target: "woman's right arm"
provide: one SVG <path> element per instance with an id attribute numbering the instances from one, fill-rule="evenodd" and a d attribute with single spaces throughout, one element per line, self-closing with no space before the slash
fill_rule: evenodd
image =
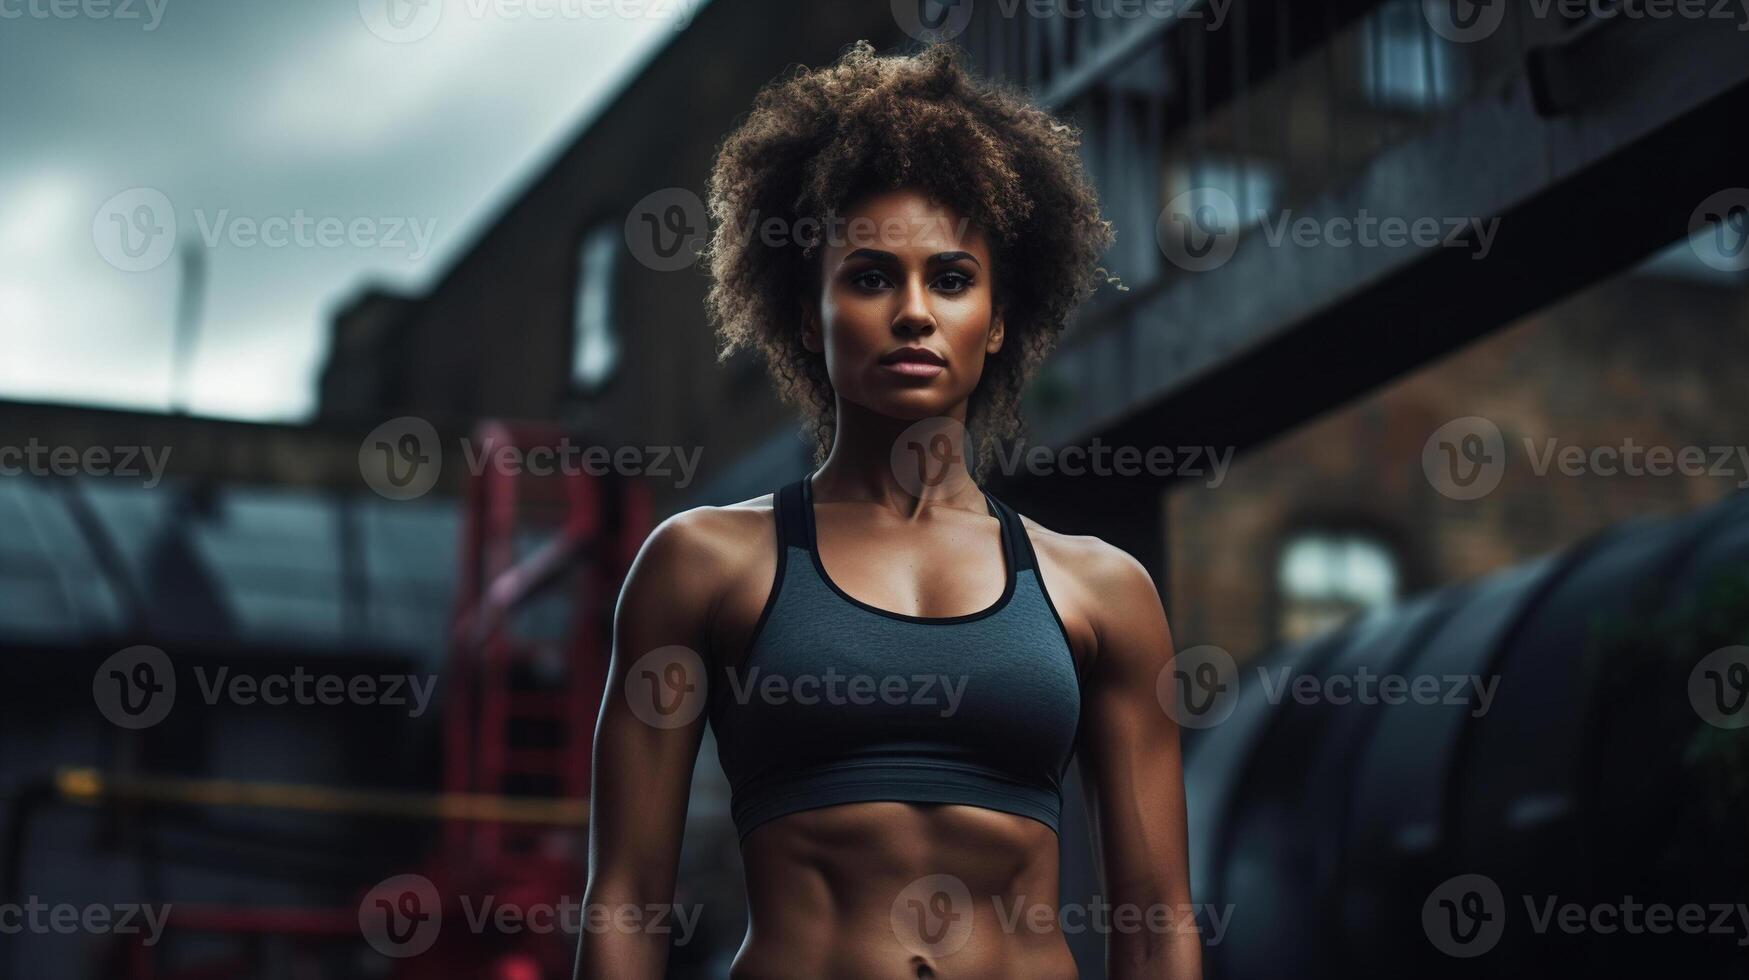
<path id="1" fill-rule="evenodd" d="M 588 856 L 589 867 L 575 976 L 579 980 L 659 980 L 664 974 L 670 937 L 668 929 L 651 929 L 676 921 L 673 915 L 651 913 L 671 906 L 693 770 L 705 724 L 706 656 L 711 614 L 724 579 L 696 524 L 708 514 L 700 509 L 673 516 L 657 527 L 643 545 L 628 574 L 615 610 L 613 649 L 594 741 Z"/>

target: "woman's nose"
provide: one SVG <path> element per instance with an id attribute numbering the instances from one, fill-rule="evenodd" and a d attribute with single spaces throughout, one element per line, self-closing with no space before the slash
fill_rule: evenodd
<path id="1" fill-rule="evenodd" d="M 909 334 L 930 332 L 935 326 L 935 321 L 931 307 L 929 294 L 925 284 L 920 279 L 907 282 L 902 294 L 903 300 L 894 322 L 895 330 Z"/>

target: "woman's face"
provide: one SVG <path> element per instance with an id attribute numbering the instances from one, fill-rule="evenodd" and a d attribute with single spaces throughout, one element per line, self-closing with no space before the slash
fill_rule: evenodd
<path id="1" fill-rule="evenodd" d="M 902 189 L 871 195 L 851 207 L 835 224 L 822 229 L 821 296 L 817 310 L 804 303 L 804 345 L 824 355 L 830 380 L 838 398 L 878 414 L 908 422 L 941 415 L 964 419 L 964 407 L 980 379 L 986 356 L 1001 349 L 1004 328 L 994 300 L 992 257 L 984 236 L 954 210 L 932 204 L 920 190 Z"/>

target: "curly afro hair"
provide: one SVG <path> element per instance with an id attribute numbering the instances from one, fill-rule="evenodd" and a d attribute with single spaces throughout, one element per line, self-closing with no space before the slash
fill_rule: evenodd
<path id="1" fill-rule="evenodd" d="M 1004 312 L 1007 340 L 989 360 L 967 410 L 975 473 L 986 472 L 996 442 L 1019 435 L 1021 392 L 1060 338 L 1069 316 L 1106 275 L 1096 263 L 1115 237 L 1078 156 L 1079 130 L 1032 103 L 1021 91 L 969 73 L 953 44 L 935 42 L 913 55 L 880 57 L 868 41 L 858 41 L 828 68 L 798 70 L 763 87 L 743 123 L 722 142 L 707 186 L 714 234 L 705 252 L 712 279 L 706 305 L 720 342 L 719 361 L 745 348 L 763 355 L 781 399 L 800 408 L 816 440 L 816 464 L 828 455 L 835 430 L 835 404 L 823 357 L 803 347 L 800 300 L 820 297 L 818 239 L 773 244 L 746 231 L 775 217 L 792 229 L 830 221 L 863 196 L 886 189 L 915 187 L 955 209 L 985 234 L 993 253 L 995 301 Z"/>

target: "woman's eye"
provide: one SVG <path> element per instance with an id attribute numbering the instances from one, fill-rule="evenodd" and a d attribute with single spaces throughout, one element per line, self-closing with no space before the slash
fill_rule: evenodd
<path id="1" fill-rule="evenodd" d="M 959 292 L 969 287 L 972 281 L 970 277 L 958 272 L 947 272 L 937 282 L 948 292 Z"/>
<path id="2" fill-rule="evenodd" d="M 886 284 L 886 277 L 880 272 L 873 270 L 866 270 L 852 277 L 851 282 L 860 288 L 872 290 L 880 288 Z"/>

